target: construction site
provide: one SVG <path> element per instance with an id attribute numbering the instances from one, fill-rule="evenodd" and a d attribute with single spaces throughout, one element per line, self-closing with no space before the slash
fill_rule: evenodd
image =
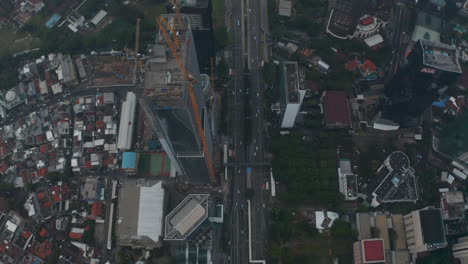
<path id="1" fill-rule="evenodd" d="M 148 115 L 148 120 L 156 134 L 162 146 L 179 176 L 183 176 L 188 182 L 206 184 L 215 182 L 215 172 L 212 158 L 215 121 L 214 114 L 214 98 L 209 76 L 204 74 L 200 74 L 198 59 L 189 18 L 177 12 L 174 14 L 163 15 L 158 18 L 159 31 L 156 38 L 156 43 L 148 46 L 148 55 L 146 59 L 143 86 L 141 90 L 140 103 L 142 110 Z"/>
<path id="2" fill-rule="evenodd" d="M 120 86 L 131 86 L 135 84 L 135 61 L 127 60 L 125 56 L 103 55 L 105 56 L 91 56 L 91 77 L 92 75 L 90 86 L 93 87 Z"/>

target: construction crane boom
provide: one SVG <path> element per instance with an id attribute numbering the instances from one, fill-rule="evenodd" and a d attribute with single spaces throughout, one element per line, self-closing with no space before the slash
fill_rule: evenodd
<path id="1" fill-rule="evenodd" d="M 175 42 L 175 45 L 177 49 L 178 51 L 180 47 L 180 44 L 179 39 L 177 35 L 177 31 L 176 31 L 174 26 L 170 26 L 168 22 L 165 18 L 161 16 L 160 19 L 160 20 L 165 26 L 171 30 L 172 35 Z"/>
<path id="2" fill-rule="evenodd" d="M 214 62 L 213 57 L 210 58 L 211 70 L 211 85 L 212 89 L 215 89 L 214 82 Z"/>
<path id="3" fill-rule="evenodd" d="M 184 27 L 180 13 L 180 0 L 169 0 L 170 2 L 173 6 L 175 10 L 177 19 L 178 29 L 184 29 Z"/>
<path id="4" fill-rule="evenodd" d="M 135 45 L 135 55 L 137 61 L 138 59 L 139 43 L 140 27 L 140 18 L 137 18 L 136 27 Z"/>
<path id="5" fill-rule="evenodd" d="M 184 64 L 177 51 L 175 46 L 166 29 L 163 24 L 162 19 L 158 19 L 157 21 L 160 30 L 171 52 L 175 58 L 179 67 L 185 78 L 187 84 L 187 88 L 195 118 L 195 120 L 202 143 L 202 146 L 211 179 L 213 183 L 216 183 L 216 176 L 214 167 L 203 126 L 202 119 L 200 114 L 200 110 L 194 90 L 194 86 L 197 82 L 189 72 L 186 69 Z"/>

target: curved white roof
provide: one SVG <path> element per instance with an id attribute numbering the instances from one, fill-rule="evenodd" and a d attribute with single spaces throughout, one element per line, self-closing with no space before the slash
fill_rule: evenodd
<path id="1" fill-rule="evenodd" d="M 140 195 L 139 210 L 138 221 L 137 236 L 146 236 L 150 238 L 155 242 L 159 241 L 162 231 L 163 216 L 164 194 L 164 190 L 161 182 L 158 183 L 150 187 L 140 187 Z"/>

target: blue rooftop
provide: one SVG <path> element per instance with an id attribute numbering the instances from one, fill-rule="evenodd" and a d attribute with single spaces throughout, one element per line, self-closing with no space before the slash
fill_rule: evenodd
<path id="1" fill-rule="evenodd" d="M 121 169 L 136 169 L 137 153 L 135 152 L 124 152 L 123 154 L 122 165 Z"/>

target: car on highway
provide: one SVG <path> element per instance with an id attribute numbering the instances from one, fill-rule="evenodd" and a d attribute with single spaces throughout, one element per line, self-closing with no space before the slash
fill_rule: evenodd
<path id="1" fill-rule="evenodd" d="M 240 19 L 238 19 L 237 22 L 237 27 L 240 27 Z"/>

